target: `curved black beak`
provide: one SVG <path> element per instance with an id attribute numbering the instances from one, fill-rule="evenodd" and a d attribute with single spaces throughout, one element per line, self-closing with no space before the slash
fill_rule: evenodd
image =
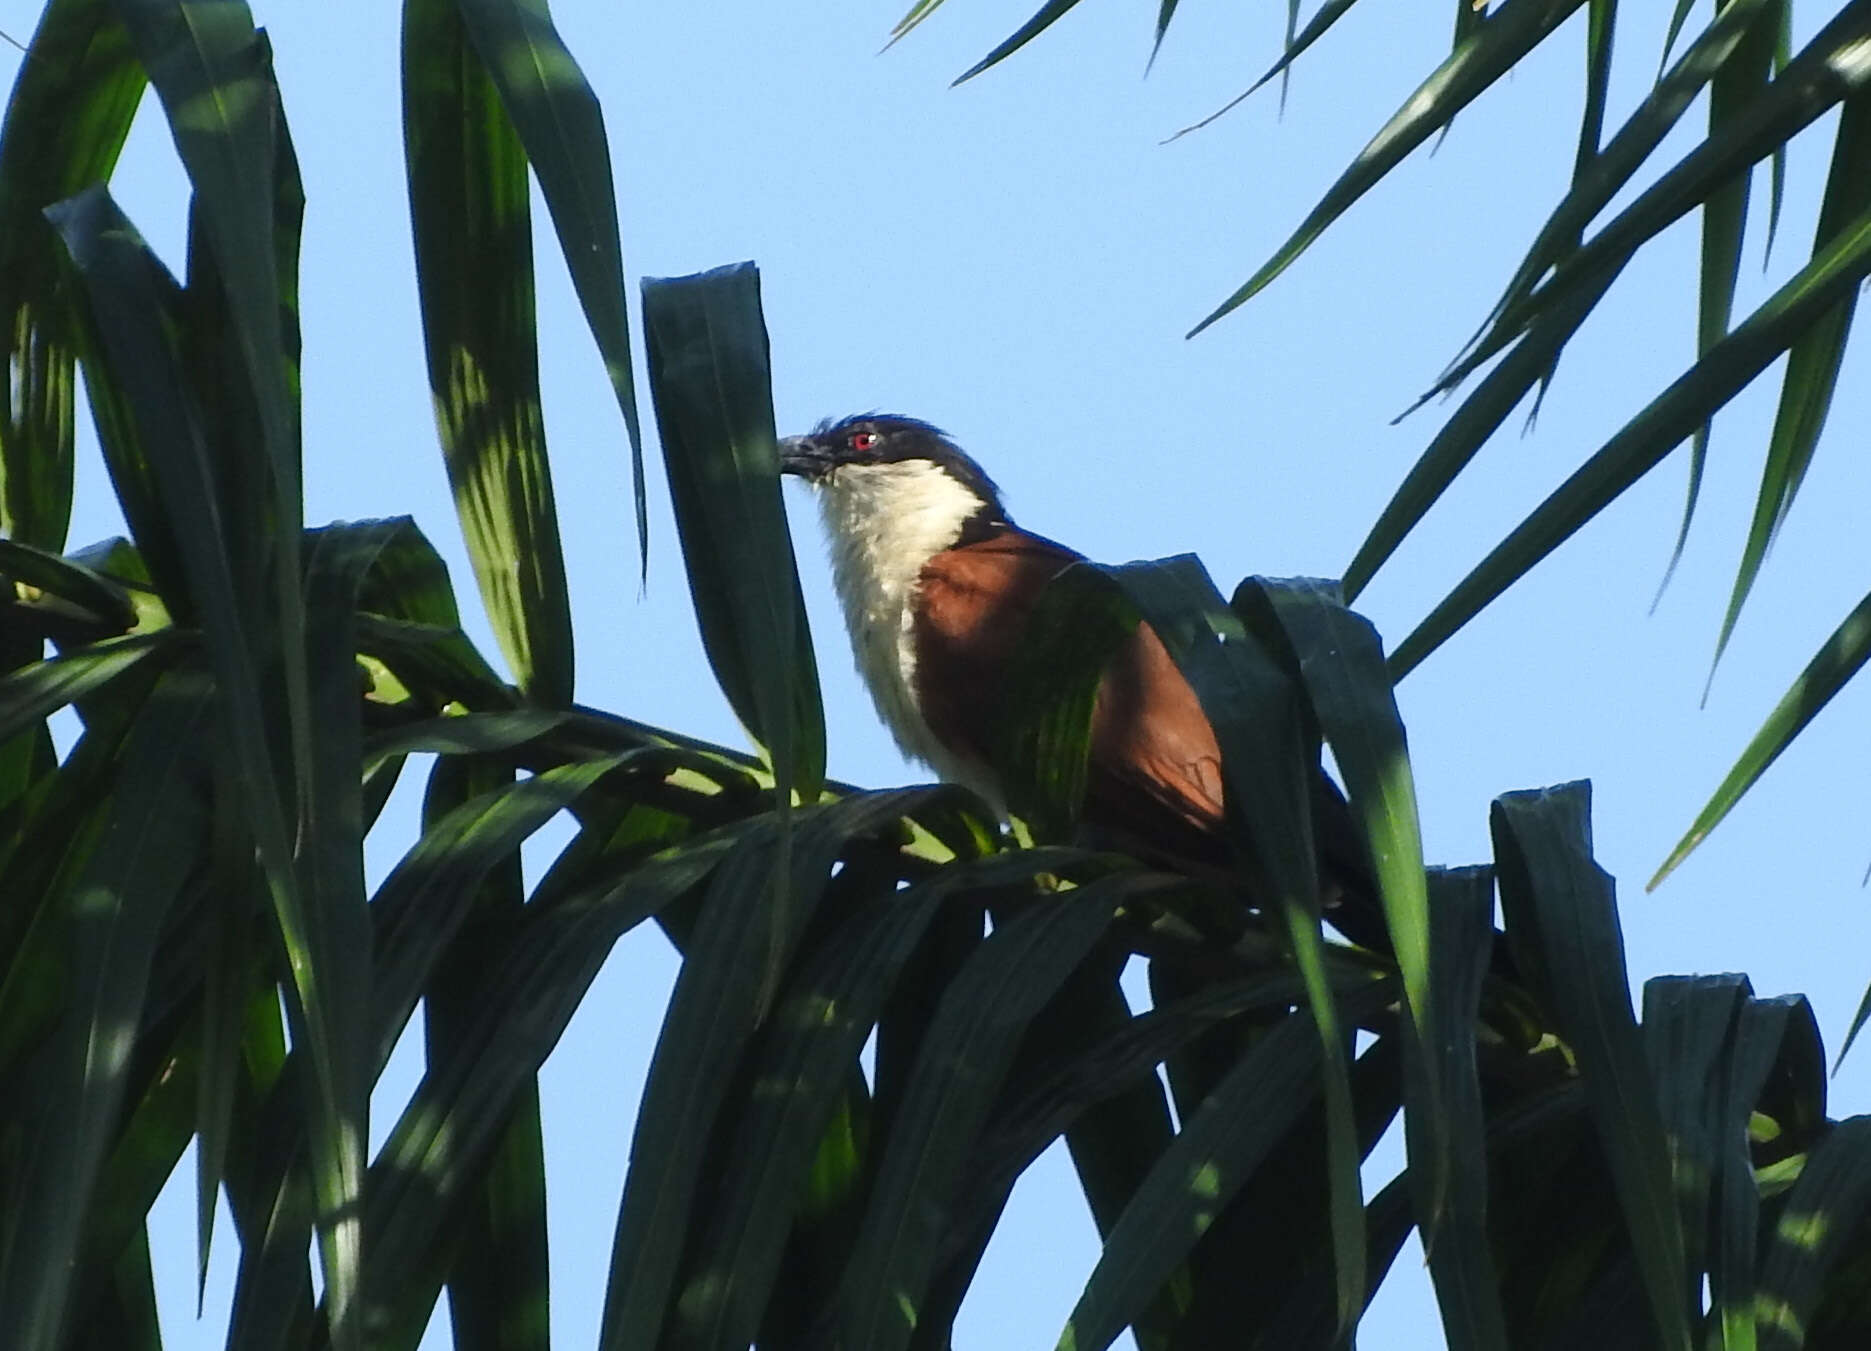
<path id="1" fill-rule="evenodd" d="M 779 443 L 781 473 L 800 476 L 810 480 L 820 480 L 835 467 L 833 459 L 825 447 L 812 436 L 795 436 L 782 439 Z"/>

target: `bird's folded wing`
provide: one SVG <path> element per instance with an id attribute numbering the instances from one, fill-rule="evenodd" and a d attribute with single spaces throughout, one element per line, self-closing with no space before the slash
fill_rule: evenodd
<path id="1" fill-rule="evenodd" d="M 1095 705 L 1085 814 L 1087 822 L 1144 842 L 1157 838 L 1158 847 L 1214 853 L 1222 817 L 1220 750 L 1197 699 L 1152 629 L 1140 624 L 1110 662 Z M 976 539 L 937 554 L 921 573 L 916 611 L 917 695 L 926 721 L 937 738 L 991 765 L 1002 744 L 1006 678 L 1042 590 L 1080 555 L 1052 542 L 1003 525 Z"/>

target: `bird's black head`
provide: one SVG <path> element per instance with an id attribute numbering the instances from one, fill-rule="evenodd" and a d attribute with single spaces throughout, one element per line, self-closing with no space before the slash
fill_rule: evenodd
<path id="1" fill-rule="evenodd" d="M 787 438 L 781 442 L 781 470 L 820 484 L 847 467 L 926 462 L 942 470 L 983 501 L 984 508 L 998 518 L 1002 511 L 999 490 L 978 464 L 939 429 L 919 419 L 893 414 L 869 413 L 823 422 L 809 435 Z"/>

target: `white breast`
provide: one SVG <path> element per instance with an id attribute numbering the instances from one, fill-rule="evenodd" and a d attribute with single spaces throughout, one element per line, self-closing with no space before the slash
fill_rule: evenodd
<path id="1" fill-rule="evenodd" d="M 887 727 L 905 754 L 930 766 L 945 781 L 961 783 L 981 794 L 999 811 L 1002 807 L 997 779 L 987 767 L 971 757 L 952 754 L 937 741 L 920 714 L 915 696 L 915 656 L 910 605 L 923 567 L 933 555 L 957 543 L 965 522 L 979 510 L 982 502 L 947 473 L 925 460 L 842 466 L 819 486 L 819 504 L 829 539 L 834 581 L 845 615 L 856 664 Z"/>

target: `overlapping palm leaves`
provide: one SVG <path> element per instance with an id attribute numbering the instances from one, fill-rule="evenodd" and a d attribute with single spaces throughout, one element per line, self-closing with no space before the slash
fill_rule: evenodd
<path id="1" fill-rule="evenodd" d="M 1015 1179 L 1056 1138 L 1068 1143 L 1106 1245 L 1060 1344 L 1102 1347 L 1129 1324 L 1146 1347 L 1327 1345 L 1351 1326 L 1412 1225 L 1422 1228 L 1452 1346 L 1538 1346 L 1576 1326 L 1641 1344 L 1862 1344 L 1871 1157 L 1862 1123 L 1826 1120 L 1820 1043 L 1802 1000 L 1755 1000 L 1740 979 L 1652 982 L 1640 1028 L 1630 1011 L 1610 884 L 1591 860 L 1586 789 L 1506 796 L 1494 808 L 1504 935 L 1492 927 L 1495 869 L 1423 870 L 1406 751 L 1378 638 L 1325 584 L 1250 580 L 1225 601 L 1193 559 L 1080 575 L 1054 592 L 1035 669 L 1096 669 L 1096 635 L 1148 618 L 1184 666 L 1229 749 L 1230 802 L 1253 889 L 1162 873 L 1069 843 L 1085 753 L 1086 680 L 1020 682 L 1009 773 L 1047 844 L 1020 849 L 959 789 L 824 787 L 820 705 L 776 485 L 764 327 L 751 268 L 652 285 L 644 306 L 652 383 L 698 618 L 717 677 L 762 752 L 749 757 L 571 704 L 572 640 L 537 390 L 525 197 L 537 174 L 635 447 L 627 322 L 602 116 L 535 0 L 409 0 L 403 29 L 412 211 L 442 452 L 509 682 L 464 637 L 446 569 L 407 519 L 301 529 L 296 312 L 299 181 L 267 46 L 240 0 L 52 0 L 0 134 L 0 249 L 10 378 L 0 428 L 0 640 L 0 1345 L 159 1346 L 145 1216 L 190 1141 L 198 1139 L 200 1263 L 223 1195 L 239 1242 L 230 1347 L 413 1347 L 447 1288 L 459 1346 L 545 1347 L 549 1280 L 536 1075 L 617 938 L 652 919 L 684 955 L 629 1150 L 602 1328 L 606 1347 L 940 1347 Z M 147 79 L 165 104 L 193 189 L 187 278 L 168 274 L 104 187 Z M 1324 933 L 1306 790 L 1324 740 L 1336 754 L 1380 884 L 1357 946 Z M 66 552 L 77 366 L 132 539 Z M 365 1157 L 368 1095 L 418 1002 L 426 1013 L 427 1071 L 374 1160 Z M 420 833 L 370 889 L 360 849 L 412 755 L 431 764 Z M 1366 1201 L 1359 1164 L 1403 1109 L 1410 1166 Z M 516 851 L 561 812 L 578 832 L 529 892 Z M 1153 1007 L 1133 1013 L 1117 977 L 1134 953 L 1148 960 Z M 69 707 L 80 730 L 61 750 L 47 720 Z"/>
<path id="2" fill-rule="evenodd" d="M 1585 37 L 1584 96 L 1571 183 L 1470 343 L 1433 382 L 1417 406 L 1481 378 L 1442 423 L 1346 569 L 1346 598 L 1354 598 L 1518 407 L 1542 397 L 1566 349 L 1634 256 L 1687 214 L 1701 212 L 1700 270 L 1694 318 L 1697 358 L 1502 540 L 1396 648 L 1391 665 L 1401 677 L 1681 445 L 1689 444 L 1688 490 L 1669 570 L 1673 571 L 1694 516 L 1715 415 L 1783 356 L 1787 358 L 1754 509 L 1711 663 L 1711 679 L 1821 442 L 1871 251 L 1871 3 L 1802 4 L 1800 15 L 1820 14 L 1820 27 L 1793 51 L 1794 0 L 1720 0 L 1708 8 L 1677 0 L 1652 91 L 1608 137 L 1604 128 L 1618 0 L 1458 0 L 1452 52 L 1379 130 L 1276 252 L 1194 328 L 1197 333 L 1247 302 L 1289 268 L 1330 225 L 1536 48 L 1563 33 Z M 1660 881 L 1704 838 L 1871 653 L 1863 603 L 1848 614 L 1776 707 L 1651 882 Z M 1739 324 L 1732 315 L 1754 180 L 1768 169 L 1767 250 L 1778 233 L 1789 142 L 1824 119 L 1832 156 L 1805 263 Z M 1241 98 L 1290 69 L 1353 6 L 1354 0 L 1322 0 L 1300 26 L 1300 1 L 1290 0 L 1285 51 Z M 1052 0 L 961 79 L 995 66 L 1064 16 L 1078 0 Z M 1658 150 L 1706 93 L 1707 129 L 1692 149 L 1671 164 Z M 899 20 L 893 39 L 922 23 L 943 0 L 921 0 Z M 1152 60 L 1178 7 L 1166 0 L 1159 10 Z M 1641 187 L 1630 203 L 1601 221 L 1615 197 Z M 1693 12 L 1704 8 L 1707 21 L 1685 41 Z"/>

